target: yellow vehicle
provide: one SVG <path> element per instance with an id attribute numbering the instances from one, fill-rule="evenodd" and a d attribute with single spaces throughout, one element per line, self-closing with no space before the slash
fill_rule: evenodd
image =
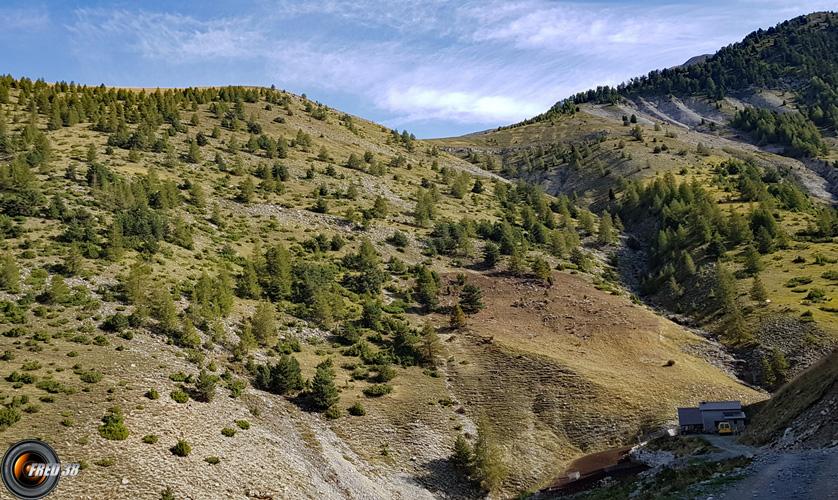
<path id="1" fill-rule="evenodd" d="M 729 422 L 720 422 L 717 429 L 718 433 L 718 434 L 723 435 L 732 434 L 733 430 Z"/>

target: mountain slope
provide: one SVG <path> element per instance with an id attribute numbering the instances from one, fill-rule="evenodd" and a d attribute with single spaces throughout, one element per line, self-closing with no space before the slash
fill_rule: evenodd
<path id="1" fill-rule="evenodd" d="M 508 495 L 537 487 L 579 454 L 627 442 L 652 423 L 672 418 L 675 407 L 715 395 L 755 401 L 763 397 L 704 359 L 714 346 L 630 300 L 601 254 L 614 240 L 613 228 L 567 198 L 549 196 L 526 184 L 511 184 L 427 143 L 282 91 L 262 87 L 141 91 L 0 78 L 0 192 L 2 247 L 0 298 L 3 437 L 10 442 L 35 433 L 49 439 L 64 459 L 85 461 L 83 475 L 60 486 L 73 496 L 95 486 L 114 495 L 156 499 L 166 486 L 179 496 L 444 497 L 473 497 L 485 489 Z M 459 434 L 493 458 L 466 473 L 450 459 Z M 272 473 L 254 476 L 239 471 L 267 459 Z M 185 458 L 169 450 L 182 439 L 193 449 Z M 623 321 L 605 321 L 611 309 L 623 311 Z M 496 324 L 493 317 L 515 317 L 515 324 Z M 161 479 L 159 470 L 177 473 Z"/>
<path id="2" fill-rule="evenodd" d="M 818 79 L 834 79 L 835 52 L 829 49 L 838 41 L 834 13 L 814 13 L 753 34 L 701 62 L 651 73 L 614 89 L 602 87 L 559 102 L 550 111 L 521 123 L 472 135 L 433 141 L 437 146 L 487 170 L 542 186 L 549 193 L 566 196 L 622 223 L 628 236 L 622 249 L 613 253 L 625 284 L 652 305 L 669 311 L 677 320 L 708 331 L 740 359 L 737 372 L 745 379 L 772 389 L 831 350 L 838 340 L 837 289 L 831 267 L 836 263 L 838 156 L 833 128 L 817 109 L 831 104 L 831 86 L 818 86 Z M 706 76 L 722 83 L 711 87 Z"/>

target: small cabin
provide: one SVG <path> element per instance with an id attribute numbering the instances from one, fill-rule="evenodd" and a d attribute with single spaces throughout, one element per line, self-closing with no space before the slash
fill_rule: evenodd
<path id="1" fill-rule="evenodd" d="M 728 422 L 735 433 L 744 431 L 746 418 L 740 401 L 705 401 L 699 403 L 698 407 L 692 407 L 678 408 L 679 427 L 682 434 L 695 433 L 714 433 L 718 431 L 718 427 L 721 422 Z"/>

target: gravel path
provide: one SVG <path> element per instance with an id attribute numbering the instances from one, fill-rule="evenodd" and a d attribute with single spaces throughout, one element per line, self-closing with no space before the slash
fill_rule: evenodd
<path id="1" fill-rule="evenodd" d="M 743 499 L 821 500 L 838 499 L 838 448 L 823 449 L 778 453 L 771 452 L 758 456 L 746 470 L 744 479 L 731 485 L 715 498 L 736 500 Z"/>

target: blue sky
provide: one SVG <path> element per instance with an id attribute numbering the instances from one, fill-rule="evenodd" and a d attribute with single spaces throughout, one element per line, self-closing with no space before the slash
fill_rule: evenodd
<path id="1" fill-rule="evenodd" d="M 585 1 L 511 0 L 394 2 L 369 0 L 308 2 L 249 0 L 233 2 L 181 1 L 104 2 L 13 0 L 0 3 L 0 49 L 3 53 L 0 74 L 120 86 L 157 87 L 240 84 L 271 85 L 307 95 L 333 107 L 426 137 L 457 135 L 510 123 L 538 114 L 563 97 L 601 84 L 615 84 L 655 68 L 679 64 L 694 55 L 713 52 L 759 27 L 766 27 L 800 14 L 836 7 L 833 1 L 744 0 L 679 2 L 645 1 Z"/>

